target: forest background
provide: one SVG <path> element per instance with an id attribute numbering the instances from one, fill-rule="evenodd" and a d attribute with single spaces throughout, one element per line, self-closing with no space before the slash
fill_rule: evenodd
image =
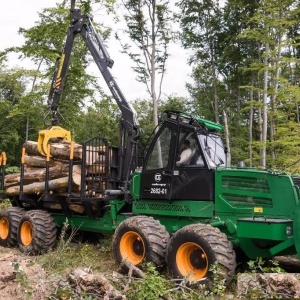
<path id="1" fill-rule="evenodd" d="M 133 68 L 127 72 L 136 72 L 136 79 L 144 84 L 149 96 L 142 99 L 128 99 L 135 108 L 140 125 L 146 133 L 140 143 L 146 148 L 152 131 L 159 123 L 160 116 L 167 109 L 179 110 L 227 125 L 223 135 L 229 150 L 228 161 L 233 165 L 242 160 L 249 166 L 271 168 L 294 173 L 300 173 L 300 116 L 299 111 L 300 95 L 299 82 L 300 68 L 300 1 L 282 0 L 230 0 L 226 1 L 198 0 L 166 1 L 160 0 L 79 0 L 75 4 L 86 14 L 104 8 L 115 22 L 124 22 L 124 31 L 115 32 L 104 24 L 96 24 L 104 39 L 112 35 L 121 43 L 123 50 L 132 60 Z M 19 166 L 21 145 L 27 140 L 37 140 L 38 131 L 45 128 L 44 119 L 48 112 L 47 99 L 57 59 L 61 56 L 69 21 L 70 1 L 58 1 L 57 6 L 42 10 L 39 14 L 39 19 L 32 28 L 20 28 L 18 32 L 26 38 L 24 44 L 18 47 L 11 47 L 0 53 L 0 129 L 0 150 L 7 153 L 9 167 Z M 65 120 L 63 127 L 70 130 L 74 139 L 80 143 L 95 135 L 106 137 L 112 145 L 118 145 L 119 110 L 112 97 L 106 92 L 98 78 L 87 71 L 93 61 L 82 41 L 78 39 L 75 44 L 60 104 L 60 111 Z M 188 97 L 163 93 L 163 84 L 171 42 L 180 45 L 191 54 L 187 62 L 192 68 L 191 78 L 187 78 Z M 20 68 L 10 68 L 6 59 L 12 52 L 19 54 Z M 33 68 L 21 67 L 23 58 L 31 59 Z M 114 66 L 115 71 L 123 66 Z"/>

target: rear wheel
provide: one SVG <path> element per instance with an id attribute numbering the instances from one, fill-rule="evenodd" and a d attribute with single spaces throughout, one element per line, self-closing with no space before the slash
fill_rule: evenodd
<path id="1" fill-rule="evenodd" d="M 231 242 L 227 239 L 226 235 L 220 232 L 220 230 L 209 225 L 199 224 L 195 224 L 186 226 L 176 232 L 170 240 L 167 250 L 167 265 L 169 270 L 175 277 L 182 278 L 186 278 L 193 281 L 197 281 L 203 278 L 207 278 L 211 279 L 213 275 L 210 268 L 214 263 L 218 262 L 218 273 L 223 276 L 225 280 L 225 284 L 229 284 L 234 274 L 236 265 L 235 254 Z"/>
<path id="2" fill-rule="evenodd" d="M 20 220 L 24 213 L 24 209 L 17 207 L 12 207 L 4 210 L 0 212 L 0 245 L 6 247 L 13 247 L 17 245 L 17 232 Z"/>
<path id="3" fill-rule="evenodd" d="M 119 225 L 115 232 L 113 240 L 113 251 L 116 262 L 119 263 L 126 259 L 133 265 L 139 265 L 143 262 L 152 262 L 157 267 L 162 268 L 165 264 L 166 245 L 169 239 L 169 234 L 161 223 L 151 217 L 143 216 L 136 216 L 125 220 Z"/>
<path id="4" fill-rule="evenodd" d="M 50 249 L 54 246 L 56 239 L 56 234 L 57 232 L 54 220 L 50 214 L 44 211 L 40 210 L 33 210 L 26 213 L 22 218 L 19 225 L 18 232 L 18 241 L 21 251 L 27 254 L 34 255 L 44 252 Z"/>

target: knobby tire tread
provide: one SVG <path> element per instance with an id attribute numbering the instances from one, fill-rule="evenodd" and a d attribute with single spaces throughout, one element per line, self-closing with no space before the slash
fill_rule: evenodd
<path id="1" fill-rule="evenodd" d="M 28 212 L 24 217 L 28 219 L 31 223 L 34 229 L 34 234 L 32 242 L 30 245 L 26 246 L 19 242 L 20 249 L 25 253 L 32 255 L 36 255 L 46 251 L 52 248 L 56 241 L 56 237 L 57 231 L 55 223 L 53 217 L 48 212 L 40 210 L 33 210 Z"/>
<path id="2" fill-rule="evenodd" d="M 6 240 L 2 242 L 3 246 L 10 247 L 15 247 L 18 243 L 17 235 L 18 233 L 18 229 L 19 223 L 21 219 L 25 212 L 23 208 L 17 207 L 11 207 L 4 210 L 3 213 L 7 215 L 8 220 L 10 224 L 10 230 L 9 235 Z"/>
<path id="3" fill-rule="evenodd" d="M 120 224 L 116 230 L 114 237 L 113 242 L 114 255 L 117 263 L 121 263 L 121 257 L 117 254 L 115 254 L 119 252 L 119 241 L 121 237 L 120 232 L 124 230 L 137 230 L 138 234 L 142 232 L 144 236 L 148 243 L 150 249 L 146 250 L 147 254 L 146 257 L 146 261 L 151 262 L 158 268 L 162 268 L 165 264 L 166 249 L 169 238 L 169 234 L 163 225 L 161 225 L 159 221 L 151 217 L 140 215 L 142 216 L 137 216 L 131 217 L 125 220 Z"/>
<path id="4" fill-rule="evenodd" d="M 224 272 L 222 275 L 225 279 L 225 284 L 228 285 L 232 279 L 235 273 L 236 263 L 236 256 L 233 247 L 232 243 L 228 240 L 227 236 L 218 229 L 209 225 L 203 224 L 192 224 L 184 227 L 175 233 L 171 239 L 167 251 L 167 257 L 171 250 L 173 238 L 179 234 L 184 235 L 190 233 L 196 234 L 200 236 L 208 242 L 213 251 L 215 256 L 216 262 L 218 262 Z"/>

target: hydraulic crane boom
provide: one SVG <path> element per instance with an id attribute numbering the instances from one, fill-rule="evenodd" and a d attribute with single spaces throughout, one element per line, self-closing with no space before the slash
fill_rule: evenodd
<path id="1" fill-rule="evenodd" d="M 70 22 L 63 52 L 58 66 L 53 78 L 48 100 L 48 105 L 52 115 L 51 124 L 55 129 L 59 122 L 59 118 L 63 118 L 59 112 L 59 102 L 63 89 L 75 38 L 79 34 L 82 38 L 90 52 L 94 60 L 113 96 L 121 112 L 120 128 L 119 163 L 119 176 L 120 181 L 127 181 L 133 161 L 136 157 L 137 150 L 138 130 L 138 125 L 136 119 L 136 114 L 133 108 L 127 101 L 111 73 L 109 69 L 113 66 L 113 61 L 110 57 L 105 47 L 101 37 L 96 31 L 92 23 L 90 15 L 82 15 L 80 10 L 74 8 L 74 1 L 72 1 L 70 12 Z M 39 144 L 44 143 L 45 145 L 47 141 L 39 141 Z"/>

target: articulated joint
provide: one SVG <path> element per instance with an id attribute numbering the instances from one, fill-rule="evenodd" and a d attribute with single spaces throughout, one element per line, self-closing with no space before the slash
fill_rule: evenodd
<path id="1" fill-rule="evenodd" d="M 231 221 L 233 220 L 227 219 L 226 221 L 218 220 L 213 221 L 210 223 L 208 224 L 211 225 L 213 227 L 221 228 L 222 227 L 226 227 L 227 231 L 231 234 L 234 234 L 237 230 L 236 224 Z"/>
<path id="2" fill-rule="evenodd" d="M 208 224 L 211 225 L 213 227 L 217 227 L 217 228 L 226 226 L 226 223 L 224 221 L 218 220 L 219 221 L 214 221 Z"/>

